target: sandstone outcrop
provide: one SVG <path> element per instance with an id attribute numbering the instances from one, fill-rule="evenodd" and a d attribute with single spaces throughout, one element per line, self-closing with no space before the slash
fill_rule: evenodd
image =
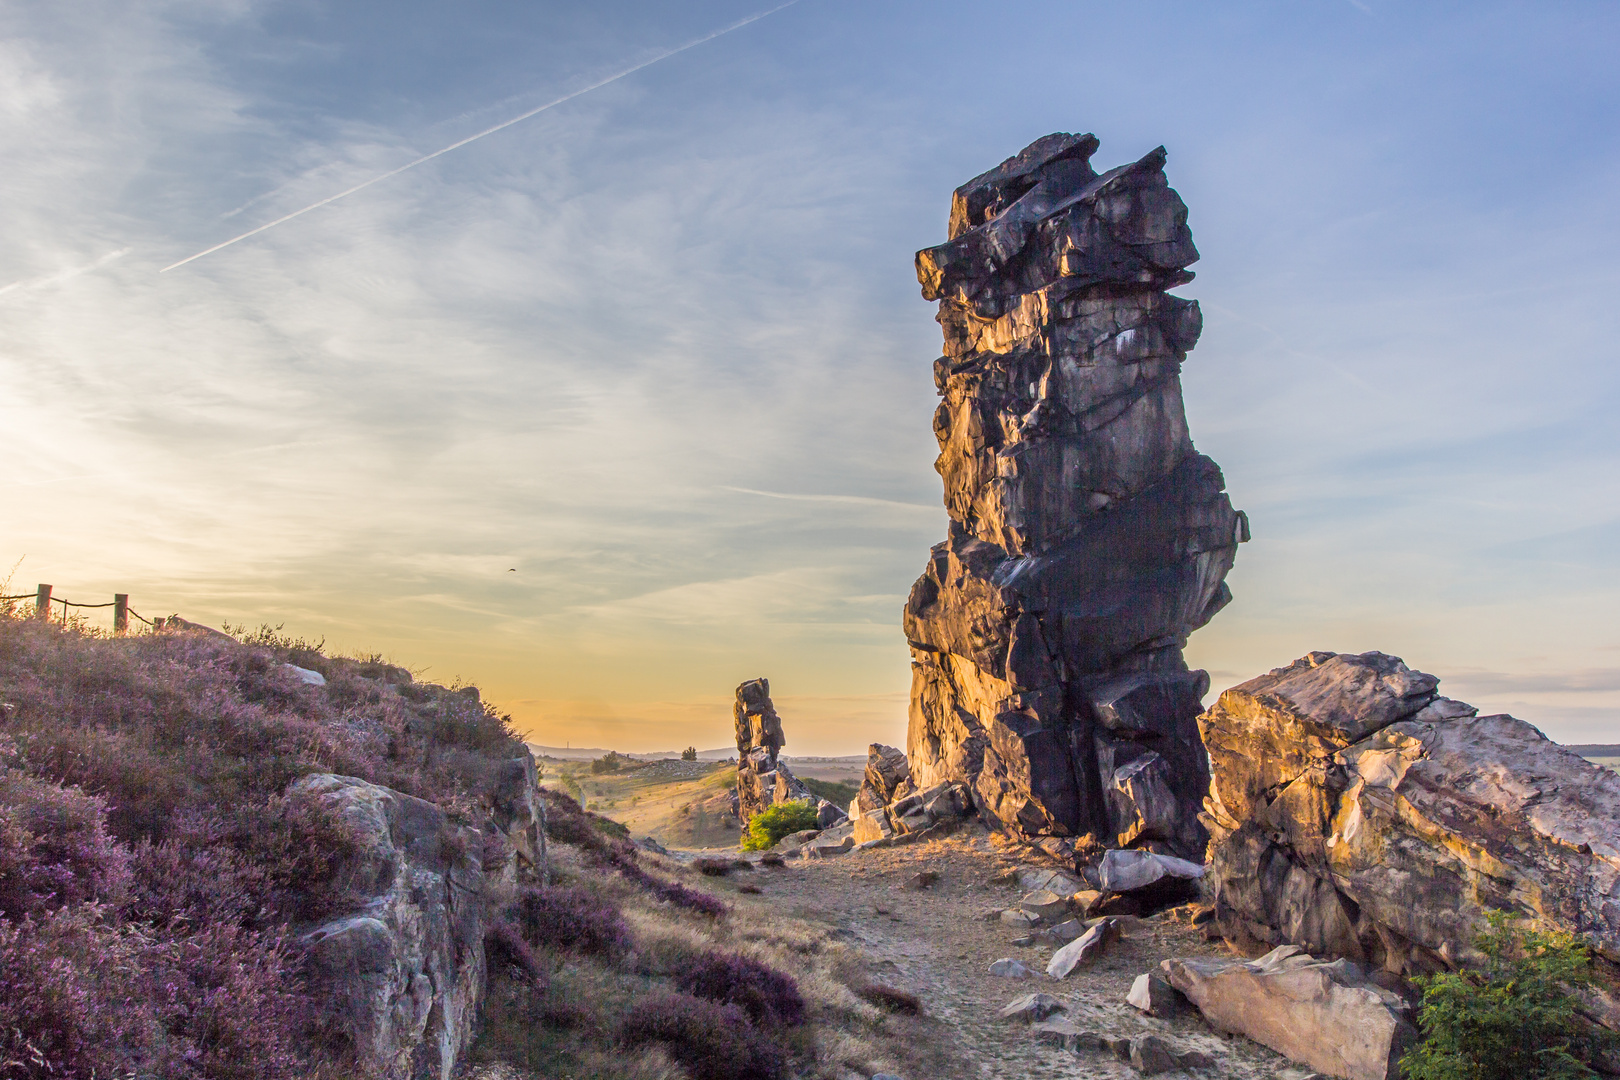
<path id="1" fill-rule="evenodd" d="M 1294 946 L 1281 946 L 1255 961 L 1168 959 L 1160 964 L 1169 983 L 1191 1000 L 1213 1027 L 1225 1033 L 1239 1033 L 1326 1074 L 1348 1080 L 1392 1080 L 1400 1075 L 1396 1063 L 1417 1036 L 1403 999 L 1371 982 L 1355 963 L 1342 959 L 1329 963 L 1314 958 Z"/>
<path id="2" fill-rule="evenodd" d="M 758 678 L 740 684 L 735 691 L 734 718 L 738 754 L 736 814 L 745 827 L 752 817 L 776 804 L 791 801 L 806 801 L 817 807 L 819 824 L 823 829 L 838 824 L 846 817 L 839 808 L 815 797 L 778 757 L 785 741 L 780 719 L 771 700 L 768 679 Z"/>
<path id="3" fill-rule="evenodd" d="M 1536 927 L 1573 932 L 1591 946 L 1610 988 L 1620 984 L 1620 777 L 1551 742 L 1531 725 L 1507 715 L 1478 716 L 1473 707 L 1437 695 L 1438 680 L 1388 655 L 1315 653 L 1227 691 L 1199 721 L 1214 774 L 1206 807 L 1217 926 L 1238 942 L 1287 943 L 1321 954 L 1358 960 L 1402 975 L 1465 966 L 1480 960 L 1472 944 L 1492 909 L 1516 913 Z M 1591 1001 L 1593 1016 L 1620 1028 L 1620 1000 L 1611 993 Z"/>
<path id="4" fill-rule="evenodd" d="M 357 778 L 330 774 L 307 775 L 288 790 L 289 802 L 306 802 L 347 823 L 358 842 L 356 855 L 337 870 L 342 880 L 366 899 L 361 907 L 309 930 L 300 939 L 322 1023 L 348 1040 L 362 1075 L 371 1080 L 450 1080 L 473 1036 L 486 986 L 486 896 L 499 883 L 511 883 L 521 860 L 542 874 L 545 860 L 543 808 L 535 794 L 536 764 L 529 755 L 510 761 L 497 781 L 485 832 L 453 824 L 440 806 Z"/>
<path id="5" fill-rule="evenodd" d="M 1181 651 L 1187 637 L 1229 601 L 1224 578 L 1249 527 L 1226 496 L 1219 468 L 1194 450 L 1184 416 L 1178 372 L 1202 327 L 1198 304 L 1166 292 L 1192 279 L 1186 267 L 1197 259 L 1182 201 L 1166 182 L 1163 149 L 1099 176 L 1089 165 L 1096 138 L 1055 133 L 956 190 L 947 242 L 916 255 L 924 298 L 938 301 L 946 353 L 934 365 L 941 402 L 934 421 L 951 530 L 912 589 L 903 618 L 914 664 L 907 756 L 915 790 L 960 781 L 986 820 L 1031 839 L 1092 837 L 1106 846 L 1148 846 L 1197 859 L 1205 841 L 1196 813 L 1208 782 L 1196 725 L 1208 677 L 1186 667 Z"/>

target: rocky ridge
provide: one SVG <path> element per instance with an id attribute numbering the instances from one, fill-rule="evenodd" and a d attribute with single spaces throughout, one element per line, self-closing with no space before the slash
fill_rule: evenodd
<path id="1" fill-rule="evenodd" d="M 1551 742 L 1530 724 L 1507 715 L 1479 716 L 1473 707 L 1438 695 L 1438 680 L 1389 655 L 1316 652 L 1229 690 L 1198 720 L 1214 772 L 1204 818 L 1211 835 L 1209 862 L 1217 925 L 1236 944 L 1291 944 L 1323 956 L 1348 958 L 1402 977 L 1476 964 L 1473 942 L 1491 911 L 1513 912 L 1537 928 L 1572 932 L 1589 945 L 1610 988 L 1589 1001 L 1593 1017 L 1620 1029 L 1620 777 Z"/>
<path id="2" fill-rule="evenodd" d="M 1192 279 L 1186 267 L 1197 259 L 1182 201 L 1166 181 L 1164 148 L 1098 176 L 1089 163 L 1099 143 L 1092 135 L 1053 134 L 956 190 L 947 243 L 917 253 L 924 299 L 937 300 L 946 353 L 934 365 L 941 403 L 933 421 L 951 531 L 913 587 L 903 615 L 914 667 L 907 755 L 915 789 L 961 782 L 984 817 L 1018 836 L 1054 839 L 1069 851 L 1078 837 L 1106 846 L 1144 846 L 1197 858 L 1205 842 L 1197 811 L 1209 778 L 1195 723 L 1208 677 L 1188 669 L 1180 654 L 1187 637 L 1230 600 L 1223 580 L 1249 527 L 1225 494 L 1220 469 L 1194 450 L 1184 416 L 1178 372 L 1202 327 L 1197 303 L 1166 292 Z"/>

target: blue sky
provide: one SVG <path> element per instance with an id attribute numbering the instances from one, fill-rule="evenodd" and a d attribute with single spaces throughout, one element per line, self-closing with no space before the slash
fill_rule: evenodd
<path id="1" fill-rule="evenodd" d="M 12 591 L 48 580 L 72 600 L 128 590 L 138 611 L 286 629 L 482 686 L 540 740 L 645 749 L 725 745 L 733 685 L 769 675 L 795 752 L 846 752 L 903 737 L 908 668 L 898 608 L 944 524 L 930 425 L 938 331 L 912 277 L 912 252 L 942 239 L 950 189 L 1049 131 L 1095 131 L 1104 167 L 1164 144 L 1203 259 L 1184 294 L 1201 300 L 1207 328 L 1183 375 L 1194 441 L 1219 462 L 1255 533 L 1229 580 L 1237 599 L 1190 646 L 1219 689 L 1316 648 L 1393 651 L 1475 704 L 1520 715 L 1565 741 L 1620 741 L 1620 493 L 1615 346 L 1620 10 L 1609 4 L 1179 3 L 887 3 L 805 0 L 166 274 L 170 264 L 772 6 L 737 3 L 85 3 L 0 9 L 0 432 L 0 572 L 21 556 Z"/>

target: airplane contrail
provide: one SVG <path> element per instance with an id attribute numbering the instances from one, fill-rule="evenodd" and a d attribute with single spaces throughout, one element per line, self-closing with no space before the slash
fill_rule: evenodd
<path id="1" fill-rule="evenodd" d="M 33 279 L 22 280 L 0 287 L 0 297 L 16 292 L 27 292 L 38 288 L 62 283 L 99 269 L 129 253 L 133 249 L 126 247 L 108 253 L 85 265 L 65 269 L 56 273 Z"/>
<path id="2" fill-rule="evenodd" d="M 389 171 L 164 267 L 158 272 L 165 273 L 334 202 L 532 117 L 540 113 L 628 76 L 651 65 L 727 34 L 793 5 L 800 0 L 788 0 L 775 7 L 749 16 L 661 53 L 582 88 L 573 91 L 521 114 L 427 154 Z"/>

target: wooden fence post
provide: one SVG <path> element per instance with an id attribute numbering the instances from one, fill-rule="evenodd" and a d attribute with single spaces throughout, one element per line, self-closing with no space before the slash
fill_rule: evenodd
<path id="1" fill-rule="evenodd" d="M 128 594 L 116 593 L 114 597 L 113 620 L 113 627 L 115 634 L 123 635 L 128 630 L 128 613 L 129 607 Z"/>
<path id="2" fill-rule="evenodd" d="M 50 612 L 50 607 L 52 596 L 52 584 L 39 584 L 37 590 L 36 608 L 35 617 L 42 620 L 48 620 Z"/>

